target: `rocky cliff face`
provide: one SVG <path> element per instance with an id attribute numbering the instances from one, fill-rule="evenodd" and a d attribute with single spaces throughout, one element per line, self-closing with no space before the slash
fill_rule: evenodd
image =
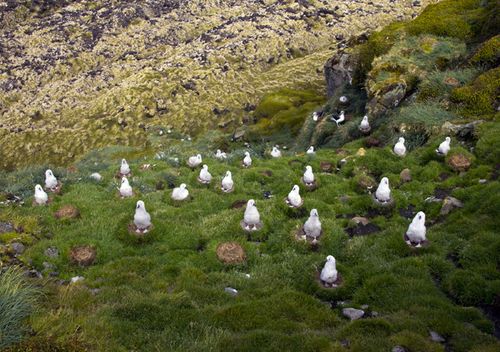
<path id="1" fill-rule="evenodd" d="M 233 129 L 263 94 L 283 87 L 312 88 L 322 92 L 324 85 L 321 68 L 335 47 L 328 48 L 339 39 L 373 29 L 390 21 L 409 18 L 422 9 L 420 3 L 407 0 L 389 1 L 301 1 L 295 2 L 279 0 L 244 1 L 19 1 L 1 1 L 0 60 L 0 135 L 3 147 L 0 153 L 1 167 L 11 167 L 33 162 L 68 163 L 89 149 L 110 144 L 140 144 L 145 142 L 147 129 L 158 124 L 193 133 L 219 124 Z"/>

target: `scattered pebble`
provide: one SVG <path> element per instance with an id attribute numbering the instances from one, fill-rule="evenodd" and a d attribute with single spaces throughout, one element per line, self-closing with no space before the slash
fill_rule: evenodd
<path id="1" fill-rule="evenodd" d="M 236 296 L 238 295 L 238 291 L 235 289 L 231 287 L 225 287 L 224 291 L 232 296 Z"/>
<path id="2" fill-rule="evenodd" d="M 58 257 L 59 253 L 57 248 L 55 247 L 48 247 L 45 251 L 44 253 L 47 257 L 54 258 Z"/>
<path id="3" fill-rule="evenodd" d="M 365 313 L 364 311 L 360 309 L 350 308 L 343 308 L 342 310 L 342 314 L 346 317 L 350 319 L 351 321 L 356 320 L 357 320 L 363 317 Z"/>

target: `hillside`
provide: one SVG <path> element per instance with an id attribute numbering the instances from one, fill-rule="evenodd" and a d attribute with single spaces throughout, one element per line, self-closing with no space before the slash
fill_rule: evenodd
<path id="1" fill-rule="evenodd" d="M 323 68 L 327 95 L 300 85 L 274 86 L 253 101 L 254 109 L 238 116 L 249 120 L 237 128 L 219 129 L 197 134 L 160 124 L 149 127 L 146 147 L 126 145 L 94 149 L 66 166 L 49 160 L 0 174 L 0 314 L 0 337 L 7 352 L 38 351 L 417 351 L 491 352 L 500 350 L 500 245 L 498 211 L 500 200 L 500 144 L 499 129 L 500 58 L 498 5 L 495 1 L 446 0 L 427 8 L 412 21 L 393 23 L 372 34 L 348 36 L 311 71 Z M 46 169 L 50 168 L 61 183 L 61 193 L 50 193 L 48 205 L 34 205 L 34 185 L 44 185 Z M 406 244 L 404 236 L 418 211 L 425 212 L 426 240 L 421 247 Z M 312 209 L 317 209 L 323 228 L 317 245 L 301 239 L 300 232 Z M 143 201 L 154 225 L 144 236 L 130 231 L 139 199 Z M 241 226 L 248 199 L 254 199 L 264 227 L 248 233 Z M 133 197 L 121 199 L 119 169 L 123 157 L 130 163 Z M 334 256 L 340 277 L 336 287 L 328 287 L 319 278 L 328 256 Z M 201 166 L 189 168 L 187 158 L 200 153 L 213 178 L 208 186 L 198 182 Z M 387 205 L 376 202 L 373 195 L 383 177 L 388 177 L 392 199 Z M 284 201 L 293 186 L 299 185 L 304 204 L 291 209 Z M 182 202 L 171 200 L 172 189 L 185 182 L 191 198 Z M 308 164 L 315 173 L 317 189 L 307 189 L 301 179 Z M 232 172 L 235 192 L 223 193 L 219 185 L 227 170 Z M 401 136 L 405 138 L 406 156 L 395 155 L 394 146 Z M 435 153 L 447 136 L 451 141 L 447 156 Z M 371 130 L 360 131 L 360 123 L 366 113 Z M 241 167 L 245 152 L 254 160 L 249 168 Z M 273 158 L 269 152 L 277 143 L 283 157 Z M 228 153 L 225 161 L 215 158 L 217 148 Z M 316 148 L 315 154 L 305 153 L 309 145 Z"/>

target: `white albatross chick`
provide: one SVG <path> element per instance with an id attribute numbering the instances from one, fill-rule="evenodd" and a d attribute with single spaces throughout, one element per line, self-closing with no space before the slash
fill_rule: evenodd
<path id="1" fill-rule="evenodd" d="M 188 165 L 193 168 L 197 167 L 198 166 L 202 163 L 202 159 L 201 154 L 196 154 L 198 155 L 189 157 L 188 161 Z"/>
<path id="2" fill-rule="evenodd" d="M 181 183 L 179 187 L 174 188 L 172 192 L 171 197 L 173 200 L 180 201 L 187 199 L 189 195 L 189 192 L 187 188 L 185 183 Z"/>
<path id="3" fill-rule="evenodd" d="M 395 145 L 393 150 L 395 154 L 402 157 L 405 156 L 406 153 L 405 140 L 403 137 L 400 137 Z"/>
<path id="4" fill-rule="evenodd" d="M 287 200 L 289 204 L 295 207 L 299 207 L 302 203 L 302 199 L 299 192 L 300 190 L 298 185 L 294 185 L 292 189 L 289 193 L 287 197 Z"/>
<path id="5" fill-rule="evenodd" d="M 315 153 L 315 151 L 314 146 L 310 146 L 306 152 L 306 154 L 310 155 L 314 155 Z"/>
<path id="6" fill-rule="evenodd" d="M 41 186 L 42 185 L 37 184 L 35 187 L 35 194 L 34 196 L 36 204 L 40 205 L 44 205 L 47 204 L 48 200 L 48 196 Z"/>
<path id="7" fill-rule="evenodd" d="M 138 200 L 140 201 L 137 201 L 135 213 L 134 218 L 134 224 L 136 227 L 138 231 L 143 231 L 147 229 L 151 226 L 151 216 L 146 210 L 144 202 L 142 200 Z"/>
<path id="8" fill-rule="evenodd" d="M 129 183 L 128 179 L 124 176 L 123 176 L 121 181 L 121 185 L 119 189 L 119 190 L 121 197 L 131 197 L 133 194 L 132 188 Z"/>
<path id="9" fill-rule="evenodd" d="M 319 112 L 315 111 L 314 113 L 313 111 L 312 118 L 315 123 L 316 122 L 317 122 L 320 116 Z"/>
<path id="10" fill-rule="evenodd" d="M 420 247 L 422 242 L 426 241 L 425 213 L 421 211 L 416 214 L 416 215 L 410 224 L 406 233 L 407 237 L 411 243 L 415 243 L 417 247 Z"/>
<path id="11" fill-rule="evenodd" d="M 233 190 L 234 184 L 232 177 L 232 173 L 229 171 L 227 171 L 221 183 L 221 189 L 226 192 Z"/>
<path id="12" fill-rule="evenodd" d="M 215 156 L 216 159 L 221 160 L 221 161 L 226 159 L 227 158 L 227 154 L 224 152 L 223 152 L 219 149 L 217 149 Z"/>
<path id="13" fill-rule="evenodd" d="M 446 137 L 444 141 L 439 145 L 438 149 L 436 149 L 436 152 L 441 155 L 447 155 L 450 149 L 450 145 L 451 139 L 450 137 Z"/>
<path id="14" fill-rule="evenodd" d="M 47 189 L 51 189 L 51 190 L 56 188 L 58 184 L 58 182 L 56 178 L 53 174 L 53 173 L 49 168 L 45 173 L 45 188 Z"/>
<path id="15" fill-rule="evenodd" d="M 255 205 L 255 201 L 251 198 L 247 203 L 247 205 L 244 214 L 244 219 L 245 229 L 248 230 L 257 230 L 257 225 L 261 224 L 260 223 L 260 215 L 258 210 Z"/>
<path id="16" fill-rule="evenodd" d="M 303 175 L 303 180 L 306 185 L 310 185 L 314 183 L 315 179 L 311 166 L 307 165 L 306 168 L 306 169 Z"/>
<path id="17" fill-rule="evenodd" d="M 274 146 L 271 152 L 272 153 L 270 153 L 273 158 L 280 158 L 282 156 L 281 152 L 278 148 L 278 147 Z"/>
<path id="18" fill-rule="evenodd" d="M 389 202 L 391 199 L 391 195 L 390 197 L 391 191 L 389 185 L 389 181 L 387 177 L 383 177 L 375 193 L 375 196 L 378 201 L 384 203 Z"/>
<path id="19" fill-rule="evenodd" d="M 243 165 L 246 167 L 250 167 L 252 163 L 252 159 L 249 152 L 245 152 L 245 156 L 243 160 Z"/>
<path id="20" fill-rule="evenodd" d="M 320 277 L 321 281 L 325 282 L 324 283 L 332 285 L 333 284 L 337 281 L 338 273 L 336 267 L 336 261 L 334 257 L 330 255 L 326 258 L 327 260 L 321 272 Z"/>
<path id="21" fill-rule="evenodd" d="M 124 159 L 122 159 L 120 169 L 120 174 L 122 175 L 126 175 L 130 174 L 130 168 L 126 160 Z"/>
<path id="22" fill-rule="evenodd" d="M 312 209 L 310 213 L 310 216 L 304 225 L 304 231 L 307 237 L 312 237 L 313 239 L 313 243 L 317 243 L 317 239 L 321 234 L 322 229 L 321 227 L 321 223 L 319 219 L 319 215 L 317 209 Z"/>
<path id="23" fill-rule="evenodd" d="M 371 128 L 368 120 L 368 116 L 366 115 L 365 115 L 362 120 L 359 126 L 359 129 L 363 131 L 367 131 Z"/>
<path id="24" fill-rule="evenodd" d="M 208 166 L 207 165 L 203 165 L 202 169 L 200 170 L 199 177 L 200 181 L 207 184 L 211 182 L 212 176 L 208 170 Z"/>

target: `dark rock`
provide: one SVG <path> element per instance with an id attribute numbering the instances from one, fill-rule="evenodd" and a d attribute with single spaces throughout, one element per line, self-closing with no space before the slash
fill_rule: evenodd
<path id="1" fill-rule="evenodd" d="M 399 210 L 399 214 L 403 217 L 407 219 L 412 219 L 416 214 L 416 208 L 414 205 L 410 204 L 406 209 L 404 208 L 400 208 Z"/>
<path id="2" fill-rule="evenodd" d="M 407 86 L 405 82 L 397 82 L 385 87 L 379 91 L 375 92 L 367 105 L 368 114 L 375 118 L 380 116 L 384 114 L 389 110 L 399 105 L 405 96 L 407 92 Z"/>
<path id="3" fill-rule="evenodd" d="M 441 188 L 436 188 L 434 191 L 434 196 L 436 199 L 440 199 L 440 200 L 444 199 L 450 194 L 450 190 Z"/>
<path id="4" fill-rule="evenodd" d="M 368 148 L 376 147 L 380 147 L 382 144 L 380 140 L 375 137 L 369 136 L 371 137 L 367 137 L 364 141 L 364 145 Z"/>
<path id="5" fill-rule="evenodd" d="M 24 275 L 30 278 L 43 278 L 43 275 L 41 273 L 34 269 L 32 269 L 24 272 Z"/>
<path id="6" fill-rule="evenodd" d="M 398 346 L 394 346 L 391 351 L 392 352 L 407 352 L 405 348 L 401 346 L 397 345 Z"/>
<path id="7" fill-rule="evenodd" d="M 10 244 L 10 245 L 15 254 L 21 254 L 25 251 L 25 247 L 22 243 L 18 242 L 14 242 Z"/>
<path id="8" fill-rule="evenodd" d="M 15 232 L 15 228 L 13 224 L 6 222 L 0 222 L 0 234 L 8 233 L 13 232 Z"/>
<path id="9" fill-rule="evenodd" d="M 353 82 L 353 78 L 354 72 L 357 66 L 358 57 L 351 52 L 345 51 L 340 51 L 327 61 L 324 67 L 324 73 L 327 86 L 327 97 L 329 98 L 333 96 L 337 90 L 347 85 L 351 85 Z"/>
<path id="10" fill-rule="evenodd" d="M 366 225 L 361 222 L 360 222 L 356 224 L 358 225 L 347 227 L 345 230 L 347 234 L 351 237 L 358 236 L 362 236 L 372 234 L 380 231 L 381 230 L 379 226 L 375 224 L 371 223 L 367 223 Z"/>
<path id="11" fill-rule="evenodd" d="M 356 320 L 357 320 L 363 317 L 365 313 L 363 310 L 352 308 L 343 308 L 342 310 L 342 314 L 346 317 L 350 319 L 351 321 Z"/>
<path id="12" fill-rule="evenodd" d="M 245 200 L 238 200 L 234 202 L 233 202 L 231 206 L 232 209 L 239 209 L 244 207 L 245 205 L 246 207 L 247 201 Z"/>

